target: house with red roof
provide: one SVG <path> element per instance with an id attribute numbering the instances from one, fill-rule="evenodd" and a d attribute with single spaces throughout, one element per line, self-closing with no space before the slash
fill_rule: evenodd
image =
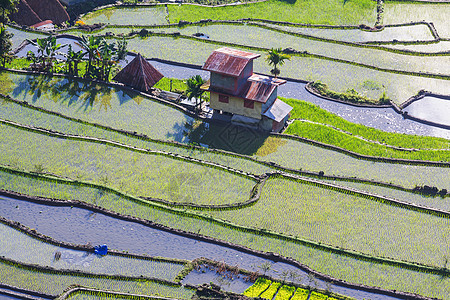
<path id="1" fill-rule="evenodd" d="M 279 132 L 284 126 L 293 107 L 291 107 L 277 98 L 277 87 L 287 82 L 284 80 L 253 73 L 253 60 L 261 56 L 256 54 L 224 47 L 216 50 L 209 57 L 202 68 L 210 72 L 210 80 L 201 88 L 210 92 L 210 107 L 217 113 L 233 114 L 231 122 L 258 128 L 263 130 Z"/>

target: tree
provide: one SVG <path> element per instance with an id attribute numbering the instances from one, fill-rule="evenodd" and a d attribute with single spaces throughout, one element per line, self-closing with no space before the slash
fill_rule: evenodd
<path id="1" fill-rule="evenodd" d="M 13 34 L 7 32 L 6 28 L 4 27 L 0 27 L 0 59 L 2 60 L 2 64 L 3 68 L 5 67 L 6 63 L 7 62 L 12 60 L 11 49 L 12 51 L 12 44 L 11 39 L 13 35 Z"/>
<path id="2" fill-rule="evenodd" d="M 84 54 L 82 50 L 76 51 L 78 52 L 73 51 L 72 46 L 69 44 L 68 52 L 63 55 L 66 57 L 66 62 L 68 69 L 67 71 L 69 75 L 79 76 L 78 75 L 78 65 L 82 60 L 84 56 Z"/>
<path id="3" fill-rule="evenodd" d="M 117 48 L 115 43 L 109 44 L 104 37 L 98 36 L 89 36 L 88 38 L 82 35 L 82 40 L 77 44 L 84 50 L 83 55 L 88 54 L 88 62 L 86 69 L 85 77 L 96 78 L 100 80 L 108 81 L 112 68 L 127 56 L 127 43 L 124 39 L 118 42 Z"/>
<path id="4" fill-rule="evenodd" d="M 84 54 L 88 54 L 88 63 L 86 67 L 85 77 L 92 77 L 93 72 L 94 60 L 99 56 L 99 52 L 98 48 L 100 47 L 102 39 L 102 37 L 96 36 L 91 36 L 87 37 L 83 35 L 79 43 L 76 43 L 85 51 Z"/>
<path id="5" fill-rule="evenodd" d="M 65 46 L 60 45 L 62 44 L 57 44 L 55 36 L 50 36 L 46 38 L 37 39 L 35 44 L 38 49 L 37 58 L 42 64 L 42 70 L 47 71 L 51 71 L 53 67 L 53 63 L 56 59 L 55 57 L 58 50 Z"/>
<path id="6" fill-rule="evenodd" d="M 186 91 L 188 99 L 190 100 L 193 98 L 197 99 L 196 100 L 196 109 L 198 106 L 198 100 L 202 100 L 201 99 L 202 96 L 205 91 L 200 88 L 205 82 L 205 80 L 199 75 L 195 75 L 188 79 L 186 83 L 187 87 Z"/>
<path id="7" fill-rule="evenodd" d="M 4 24 L 9 20 L 8 15 L 16 11 L 16 6 L 19 0 L 0 0 L 0 4 L 1 16 L 0 14 L 1 19 L 0 22 L 2 23 L 2 27 L 4 27 Z"/>
<path id="8" fill-rule="evenodd" d="M 274 49 L 276 48 L 272 48 L 272 49 L 268 51 L 268 53 L 266 57 L 266 63 L 267 61 L 270 66 L 273 66 L 273 68 L 270 72 L 276 77 L 280 74 L 280 70 L 276 67 L 278 66 L 282 66 L 283 65 L 285 60 L 290 60 L 291 56 L 287 54 L 283 53 L 282 49 L 280 48 Z"/>

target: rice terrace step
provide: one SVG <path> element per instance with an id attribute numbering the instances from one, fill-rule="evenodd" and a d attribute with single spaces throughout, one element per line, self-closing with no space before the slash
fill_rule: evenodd
<path id="1" fill-rule="evenodd" d="M 450 299 L 450 239 L 450 113 L 450 1 L 435 0 L 411 1 L 391 0 L 273 0 L 251 1 L 213 0 L 91 0 L 7 0 L 0 3 L 3 17 L 0 26 L 0 189 L 0 300 L 252 300 L 401 300 Z"/>

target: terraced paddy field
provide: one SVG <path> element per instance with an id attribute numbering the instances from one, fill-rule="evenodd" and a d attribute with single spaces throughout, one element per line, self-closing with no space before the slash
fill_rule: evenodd
<path id="1" fill-rule="evenodd" d="M 400 299 L 399 291 L 408 292 L 407 299 L 420 299 L 412 294 L 447 300 L 450 293 L 448 258 L 450 147 L 447 139 L 389 133 L 349 122 L 300 99 L 282 99 L 293 107 L 290 124 L 282 135 L 265 134 L 245 128 L 205 121 L 170 103 L 116 86 L 62 77 L 1 71 L 0 76 L 0 186 L 4 193 L 0 198 L 0 283 L 67 299 L 155 299 L 161 297 L 190 300 L 195 290 L 179 282 L 194 259 L 204 256 L 223 257 L 229 265 L 270 275 L 277 279 L 260 279 L 246 291 L 246 295 L 270 300 L 359 299 Z M 102 9 L 81 17 L 86 24 L 109 23 L 108 27 L 90 34 L 113 33 L 108 38 L 117 40 L 127 35 L 128 49 L 145 56 L 201 66 L 214 49 L 227 46 L 262 54 L 255 62 L 255 71 L 268 74 L 270 68 L 263 59 L 268 48 L 293 48 L 298 51 L 281 69 L 281 75 L 295 79 L 321 81 L 337 92 L 352 90 L 375 100 L 385 94 L 398 106 L 422 89 L 442 94 L 449 92 L 449 56 L 446 37 L 448 4 L 384 3 L 384 13 L 378 23 L 387 26 L 369 30 L 377 21 L 377 4 L 373 1 L 282 2 L 271 1 L 213 8 L 193 5 L 173 5 Z M 14 45 L 45 35 L 8 27 L 15 34 Z M 107 256 L 94 255 L 91 240 L 112 245 Z M 356 283 L 389 291 L 368 293 Z M 196 22 L 203 19 L 222 20 L 177 26 L 180 20 Z M 146 38 L 131 34 L 144 28 L 151 32 Z M 76 29 L 60 31 L 78 36 L 89 34 Z M 439 193 L 423 194 L 425 184 Z M 207 39 L 193 37 L 197 32 L 208 35 Z M 282 282 L 290 276 L 295 285 Z M 240 24 L 231 21 L 250 17 Z M 67 289 L 75 285 L 82 287 L 73 291 Z M 49 198 L 31 200 L 28 196 Z M 269 251 L 283 256 L 265 255 Z"/>
<path id="2" fill-rule="evenodd" d="M 138 164 L 122 160 L 128 156 L 147 163 L 152 155 L 134 152 L 133 147 L 179 153 L 187 157 L 201 158 L 201 163 L 186 168 L 208 168 L 207 164 L 220 158 L 220 163 L 258 176 L 275 170 L 264 162 L 276 161 L 281 167 L 305 168 L 308 161 L 311 171 L 323 170 L 318 153 L 325 151 L 324 157 L 331 158 L 324 164 L 332 166 L 346 158 L 365 165 L 362 173 L 355 173 L 356 168 L 348 168 L 352 171 L 346 174 L 340 164 L 333 170 L 350 178 L 356 174 L 364 179 L 372 179 L 373 173 L 379 181 L 392 181 L 407 188 L 426 183 L 445 188 L 448 167 L 414 166 L 367 162 L 340 153 L 281 137 L 266 137 L 252 156 L 233 156 L 226 152 L 187 147 L 167 141 L 163 143 L 154 139 L 127 135 L 117 130 L 127 123 L 121 120 L 121 112 L 142 105 L 149 105 L 182 114 L 170 106 L 166 106 L 144 97 L 135 102 L 137 95 L 127 95 L 129 101 L 121 101 L 123 92 L 102 86 L 103 93 L 111 96 L 112 105 L 106 110 L 99 97 L 80 111 L 76 101 L 65 100 L 73 97 L 58 86 L 67 80 L 56 78 L 38 93 L 29 87 L 31 83 L 38 84 L 44 80 L 11 73 L 2 73 L 5 79 L 4 92 L 29 102 L 28 104 L 4 98 L 1 104 L 3 149 L 2 164 L 10 166 L 2 170 L 1 188 L 26 194 L 53 198 L 79 200 L 125 214 L 161 223 L 167 226 L 204 234 L 259 250 L 277 252 L 296 259 L 318 271 L 343 279 L 355 282 L 354 274 L 348 277 L 346 270 L 360 270 L 356 282 L 440 297 L 447 289 L 445 281 L 435 281 L 441 276 L 417 270 L 440 270 L 447 254 L 443 246 L 448 239 L 445 232 L 436 229 L 448 227 L 446 217 L 394 206 L 379 201 L 337 191 L 320 184 L 309 185 L 286 179 L 269 179 L 261 189 L 261 197 L 256 204 L 236 210 L 216 212 L 208 209 L 183 213 L 136 197 L 154 194 L 165 200 L 184 202 L 181 198 L 159 192 L 166 184 L 151 186 L 150 173 L 146 173 L 137 182 L 146 184 L 120 183 L 124 178 L 116 174 L 125 172 L 124 166 L 135 174 L 139 170 L 149 172 L 158 166 L 153 160 L 146 168 L 137 168 Z M 193 195 L 189 200 L 216 199 L 224 203 L 239 203 L 249 198 L 254 181 L 215 168 L 200 181 L 214 179 L 214 189 L 186 190 L 181 193 L 186 196 Z M 242 186 L 231 181 L 229 186 L 224 186 L 227 192 L 218 192 L 219 197 L 197 197 L 195 193 L 211 192 L 218 188 L 217 183 L 228 181 L 226 176 L 250 184 L 242 199 L 232 195 L 230 187 L 236 188 L 236 192 L 243 192 Z M 365 130 L 322 112 L 329 123 L 347 130 Z M 142 126 L 140 130 L 148 136 L 163 139 L 169 136 L 159 128 L 153 133 L 154 126 Z M 72 94 L 82 99 L 89 90 L 77 82 L 72 82 Z M 295 220 L 307 218 L 311 221 L 277 223 L 275 217 L 284 209 L 283 215 Z M 118 148 L 112 145 L 91 144 L 90 136 L 125 145 Z M 386 135 L 394 144 L 407 145 L 415 142 L 412 137 L 396 138 Z M 443 139 L 429 139 L 427 147 L 445 148 L 449 144 Z M 376 171 L 366 173 L 377 164 L 382 168 L 392 168 L 393 172 L 410 172 L 394 177 L 393 173 Z M 400 226 L 375 228 L 375 224 L 393 224 L 389 218 L 399 221 L 399 214 L 403 218 Z M 377 232 L 385 230 L 386 235 L 378 235 L 380 243 L 370 245 L 373 235 L 368 228 Z M 408 191 L 399 197 L 397 190 L 384 187 L 388 191 L 394 191 L 389 195 L 402 200 L 409 199 Z M 431 244 L 423 240 L 421 230 L 434 233 Z M 387 265 L 371 262 L 369 256 L 388 261 Z M 293 209 L 297 204 L 299 208 L 315 211 L 322 210 L 324 215 Z M 109 165 L 114 176 L 106 176 L 99 168 L 105 169 Z M 78 139 L 61 139 L 62 134 L 79 135 Z M 171 158 L 157 156 L 165 167 Z M 111 161 L 108 165 L 96 163 L 100 156 L 102 162 Z M 406 261 L 397 266 L 389 260 Z M 315 159 L 309 159 L 306 153 L 315 153 Z M 348 223 L 347 230 L 336 224 Z M 351 209 L 352 215 L 338 212 Z M 412 279 L 405 284 L 403 275 Z M 318 112 L 311 119 L 320 120 Z M 175 159 L 176 164 L 190 164 Z M 309 147 L 303 154 L 298 149 Z M 343 186 L 347 184 L 345 180 L 337 182 Z M 99 194 L 100 187 L 109 187 Z M 113 162 L 114 157 L 121 157 L 120 161 Z M 364 189 L 365 184 L 352 187 Z M 337 229 L 328 231 L 326 225 Z M 26 149 L 33 149 L 32 153 L 25 153 Z M 54 131 L 48 134 L 44 131 L 50 129 Z M 329 155 L 339 155 L 335 160 Z M 158 176 L 159 180 L 171 178 Z M 318 201 L 316 206 L 310 206 L 314 201 Z M 210 175 L 221 174 L 215 179 Z M 181 171 L 187 167 L 175 167 Z M 417 238 L 405 238 L 417 234 Z M 392 241 L 398 241 L 398 245 L 392 245 Z M 300 205 L 305 200 L 309 205 Z M 270 211 L 261 208 L 273 207 Z M 38 175 L 45 171 L 49 175 Z"/>

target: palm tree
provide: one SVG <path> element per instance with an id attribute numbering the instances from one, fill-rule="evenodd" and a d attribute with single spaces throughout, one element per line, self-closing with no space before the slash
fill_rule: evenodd
<path id="1" fill-rule="evenodd" d="M 280 70 L 277 67 L 278 65 L 281 66 L 283 65 L 285 60 L 290 60 L 291 56 L 287 54 L 283 53 L 282 49 L 280 48 L 274 49 L 276 48 L 272 48 L 272 49 L 268 51 L 268 53 L 266 57 L 266 63 L 267 61 L 270 66 L 273 66 L 273 68 L 270 72 L 276 77 L 280 74 Z"/>
<path id="2" fill-rule="evenodd" d="M 205 91 L 200 88 L 205 82 L 205 80 L 199 75 L 195 75 L 188 79 L 186 83 L 187 87 L 186 91 L 188 99 L 190 100 L 193 98 L 197 99 L 196 100 L 196 110 L 198 106 L 198 100 L 202 100 L 201 99 L 202 96 Z"/>

